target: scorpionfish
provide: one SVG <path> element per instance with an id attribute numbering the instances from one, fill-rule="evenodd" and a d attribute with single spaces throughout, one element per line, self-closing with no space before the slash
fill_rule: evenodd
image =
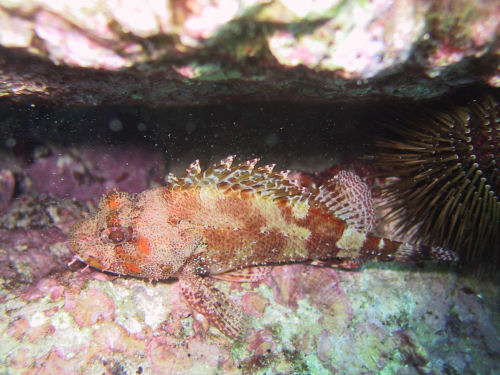
<path id="1" fill-rule="evenodd" d="M 455 261 L 454 254 L 444 249 L 410 245 L 371 235 L 375 220 L 370 188 L 356 175 L 348 171 L 341 171 L 322 186 L 301 187 L 288 177 L 288 172 L 273 172 L 274 164 L 255 168 L 258 158 L 236 165 L 232 164 L 234 156 L 229 156 L 202 173 L 198 160 L 191 164 L 181 179 L 169 174 L 167 186 L 150 189 L 138 194 L 130 194 L 113 190 L 103 197 L 96 213 L 76 224 L 70 233 L 70 242 L 78 259 L 97 269 L 123 275 L 129 275 L 155 280 L 176 277 L 181 284 L 181 290 L 188 304 L 203 315 L 217 328 L 231 338 L 241 338 L 245 331 L 245 316 L 241 307 L 214 286 L 209 276 L 228 275 L 228 280 L 255 281 L 265 273 L 266 266 L 280 263 L 325 261 L 358 263 L 371 259 L 383 261 L 418 261 L 422 260 Z M 247 266 L 257 271 L 245 273 Z"/>

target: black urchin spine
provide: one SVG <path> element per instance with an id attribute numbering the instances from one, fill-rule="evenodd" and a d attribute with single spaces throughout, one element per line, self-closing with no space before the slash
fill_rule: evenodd
<path id="1" fill-rule="evenodd" d="M 385 188 L 384 195 L 391 211 L 386 219 L 396 224 L 400 233 L 411 233 L 414 241 L 419 239 L 430 244 L 447 247 L 458 252 L 463 263 L 471 264 L 486 263 L 498 264 L 500 260 L 500 202 L 499 195 L 500 185 L 499 162 L 500 136 L 500 105 L 491 95 L 482 95 L 463 106 L 448 103 L 443 110 L 423 110 L 420 115 L 388 125 L 393 134 L 393 138 L 380 138 L 376 141 L 377 153 L 375 160 L 384 170 L 383 175 L 398 178 Z"/>

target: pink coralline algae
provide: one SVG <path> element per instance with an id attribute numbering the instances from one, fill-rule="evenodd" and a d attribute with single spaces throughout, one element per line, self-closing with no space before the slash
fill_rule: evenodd
<path id="1" fill-rule="evenodd" d="M 12 230 L 4 230 L 0 229 L 0 241 L 2 244 L 2 250 L 0 253 L 0 261 L 2 265 L 0 268 L 0 275 L 8 284 L 12 285 L 20 283 L 31 283 L 40 279 L 55 271 L 60 271 L 66 268 L 66 262 L 70 260 L 72 255 L 68 245 L 65 243 L 66 239 L 65 235 L 57 228 L 48 228 L 46 229 L 36 229 L 26 230 L 22 229 Z"/>
<path id="2" fill-rule="evenodd" d="M 60 197 L 72 197 L 84 201 L 94 198 L 98 198 L 108 190 L 116 188 L 130 192 L 138 192 L 144 190 L 154 182 L 161 182 L 164 172 L 164 162 L 160 154 L 151 151 L 144 148 L 136 147 L 134 153 L 130 154 L 130 149 L 124 146 L 114 147 L 87 147 L 77 152 L 67 149 L 53 149 L 48 156 L 39 158 L 29 167 L 27 172 L 32 180 L 35 190 L 41 193 L 46 193 Z"/>
<path id="3" fill-rule="evenodd" d="M 275 301 L 292 309 L 297 309 L 299 300 L 307 298 L 312 306 L 316 307 L 324 314 L 321 318 L 326 326 L 331 330 L 340 332 L 347 327 L 352 316 L 352 309 L 348 300 L 341 288 L 338 276 L 336 271 L 330 268 L 322 267 L 316 267 L 299 264 L 298 265 L 282 266 L 274 267 L 271 276 L 265 281 L 273 290 Z"/>
<path id="4" fill-rule="evenodd" d="M 40 325 L 35 324 L 31 324 L 25 319 L 20 319 L 13 324 L 9 327 L 8 331 L 11 336 L 15 337 L 20 340 L 26 338 L 32 343 L 40 339 L 51 335 L 55 332 L 55 328 L 48 322 L 44 323 Z"/>
<path id="5" fill-rule="evenodd" d="M 67 242 L 66 234 L 69 229 L 77 220 L 82 210 L 82 205 L 67 199 L 56 198 L 44 195 L 28 194 L 22 194 L 11 201 L 8 207 L 0 218 L 0 239 L 2 251 L 0 253 L 0 275 L 8 285 L 16 286 L 33 283 L 50 274 L 66 269 L 66 264 L 72 257 L 72 252 Z"/>
<path id="6" fill-rule="evenodd" d="M 253 353 L 254 356 L 261 356 L 267 353 L 275 352 L 277 346 L 275 337 L 273 335 L 271 330 L 266 328 L 261 330 L 255 331 L 250 332 L 248 341 L 247 348 L 249 352 Z"/>
<path id="7" fill-rule="evenodd" d="M 12 198 L 14 193 L 15 183 L 15 178 L 12 172 L 8 169 L 0 170 L 0 213 L 2 213 L 8 206 Z"/>
<path id="8" fill-rule="evenodd" d="M 268 299 L 263 297 L 255 292 L 248 292 L 243 296 L 242 301 L 242 306 L 245 312 L 251 316 L 259 318 L 263 316 L 265 309 L 270 303 Z"/>
<path id="9" fill-rule="evenodd" d="M 111 352 L 130 353 L 138 354 L 146 352 L 146 344 L 142 339 L 131 336 L 128 333 L 122 326 L 109 322 L 104 322 L 93 330 L 93 341 L 95 342 L 95 346 L 102 346 L 106 348 Z"/>
<path id="10" fill-rule="evenodd" d="M 113 300 L 104 293 L 95 289 L 91 289 L 83 292 L 72 293 L 71 291 L 67 291 L 65 295 L 65 303 L 64 307 L 66 311 L 73 313 L 76 323 L 80 326 L 84 327 L 93 325 L 99 321 L 112 319 L 114 316 L 114 312 L 115 308 Z"/>
<path id="11" fill-rule="evenodd" d="M 29 301 L 43 297 L 48 296 L 53 300 L 57 300 L 62 296 L 65 289 L 63 285 L 55 280 L 51 278 L 44 278 L 38 282 L 33 284 L 22 294 L 22 298 Z"/>
<path id="12" fill-rule="evenodd" d="M 180 342 L 164 336 L 163 337 L 155 338 L 149 343 L 147 350 L 147 355 L 152 367 L 154 373 L 160 375 L 185 375 L 199 373 L 213 373 L 214 369 L 229 370 L 234 369 L 234 365 L 226 343 L 215 340 L 208 340 L 200 341 L 199 339 L 185 340 Z"/>

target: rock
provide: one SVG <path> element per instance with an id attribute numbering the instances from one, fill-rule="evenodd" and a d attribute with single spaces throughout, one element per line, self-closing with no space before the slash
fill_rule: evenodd
<path id="1" fill-rule="evenodd" d="M 500 9 L 496 0 L 467 1 L 387 0 L 373 2 L 357 1 L 342 2 L 337 0 L 308 2 L 255 0 L 251 1 L 230 0 L 177 2 L 147 1 L 138 6 L 134 0 L 108 0 L 88 2 L 36 0 L 18 1 L 0 0 L 1 45 L 0 72 L 0 95 L 10 102 L 85 105 L 114 104 L 140 104 L 163 106 L 224 103 L 229 97 L 233 101 L 282 100 L 312 103 L 351 102 L 359 99 L 406 98 L 414 100 L 439 96 L 454 88 L 473 83 L 485 83 L 494 87 L 500 86 L 500 62 L 499 35 Z"/>
<path id="2" fill-rule="evenodd" d="M 14 194 L 15 184 L 15 179 L 14 175 L 11 170 L 7 169 L 2 169 L 4 170 L 0 170 L 0 213 L 4 212 L 10 203 Z"/>

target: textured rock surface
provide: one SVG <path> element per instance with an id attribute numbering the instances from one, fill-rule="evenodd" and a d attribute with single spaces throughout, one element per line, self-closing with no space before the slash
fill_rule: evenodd
<path id="1" fill-rule="evenodd" d="M 466 1 L 445 0 L 320 1 L 302 2 L 290 1 L 240 0 L 147 1 L 138 6 L 135 0 L 70 1 L 32 0 L 24 1 L 0 0 L 0 96 L 18 102 L 31 103 L 46 100 L 52 103 L 93 105 L 110 103 L 164 105 L 220 103 L 225 101 L 280 100 L 311 102 L 351 101 L 356 99 L 401 98 L 421 99 L 440 95 L 455 87 L 481 81 L 497 88 L 500 84 L 498 65 L 500 60 L 499 37 L 500 7 L 496 0 Z"/>
<path id="2" fill-rule="evenodd" d="M 0 291 L 0 372 L 15 374 L 94 374 L 98 373 L 129 374 L 298 374 L 396 374 L 485 374 L 500 371 L 496 359 L 500 354 L 499 332 L 498 289 L 494 284 L 482 283 L 457 276 L 454 271 L 434 267 L 400 266 L 393 264 L 367 264 L 361 270 L 343 271 L 304 265 L 277 266 L 261 283 L 234 283 L 216 280 L 216 286 L 241 304 L 249 317 L 250 329 L 244 342 L 233 342 L 187 308 L 176 280 L 151 283 L 145 280 L 115 277 L 74 264 L 71 269 L 64 265 L 71 255 L 65 236 L 71 223 L 91 205 L 90 195 L 80 197 L 81 187 L 93 180 L 87 177 L 98 174 L 102 185 L 116 183 L 117 163 L 84 163 L 88 168 L 83 170 L 73 167 L 86 160 L 87 148 L 53 151 L 65 164 L 42 155 L 31 163 L 32 167 L 49 170 L 55 180 L 68 177 L 67 169 L 80 171 L 72 186 L 82 201 L 70 201 L 70 190 L 60 190 L 57 184 L 28 182 L 37 176 L 32 169 L 17 178 L 22 195 L 9 200 L 6 214 L 2 216 L 0 276 L 2 280 Z M 142 162 L 123 189 L 133 190 L 138 181 L 149 186 L 155 183 L 154 154 L 144 159 L 141 149 L 127 148 Z M 123 160 L 123 151 L 97 149 L 91 160 Z M 52 197 L 42 199 L 38 189 Z M 7 183 L 2 189 L 10 191 Z"/>

